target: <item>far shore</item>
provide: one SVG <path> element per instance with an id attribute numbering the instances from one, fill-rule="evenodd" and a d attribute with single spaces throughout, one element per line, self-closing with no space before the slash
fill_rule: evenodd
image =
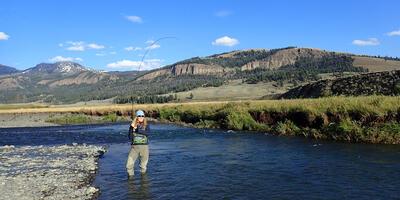
<path id="1" fill-rule="evenodd" d="M 293 135 L 317 139 L 324 139 L 360 143 L 400 144 L 400 96 L 363 96 L 355 97 L 336 96 L 313 99 L 269 100 L 225 101 L 154 104 L 120 104 L 81 106 L 40 106 L 34 105 L 21 108 L 14 105 L 0 105 L 0 127 L 53 126 L 57 124 L 67 125 L 74 124 L 108 123 L 117 122 L 128 122 L 135 110 L 141 109 L 145 111 L 147 117 L 160 122 L 165 122 L 201 128 L 218 128 L 230 130 L 241 130 L 263 132 L 279 135 Z"/>
<path id="2" fill-rule="evenodd" d="M 55 115 L 52 113 L 13 113 L 11 114 L 0 114 L 0 128 L 13 128 L 36 127 L 47 127 L 51 126 L 74 125 L 79 125 L 102 124 L 107 124 L 124 123 L 128 123 L 131 121 L 130 117 L 124 117 L 124 120 L 116 122 L 96 122 L 80 123 L 60 124 L 56 123 L 46 122 L 46 120 L 53 116 L 61 117 L 70 114 L 68 113 L 59 113 Z M 176 124 L 184 126 L 192 126 L 191 124 L 180 122 L 182 123 L 175 122 L 171 122 L 164 120 L 160 120 L 155 118 L 147 117 L 148 121 L 155 123 L 165 123 Z M 94 119 L 99 118 L 96 116 L 87 116 Z"/>

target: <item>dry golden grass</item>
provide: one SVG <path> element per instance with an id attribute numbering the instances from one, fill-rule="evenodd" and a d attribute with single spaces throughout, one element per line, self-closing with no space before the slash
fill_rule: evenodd
<path id="1" fill-rule="evenodd" d="M 125 114 L 130 111 L 140 109 L 148 111 L 167 107 L 174 108 L 178 108 L 182 110 L 212 110 L 217 109 L 228 103 L 234 103 L 239 106 L 243 105 L 249 109 L 258 110 L 268 110 L 285 111 L 295 109 L 304 109 L 317 113 L 329 110 L 333 112 L 352 110 L 364 113 L 374 113 L 379 115 L 391 111 L 397 111 L 400 107 L 400 96 L 371 96 L 349 97 L 340 97 L 333 97 L 314 99 L 271 100 L 222 101 L 191 102 L 183 103 L 149 104 L 123 104 L 98 105 L 84 106 L 52 106 L 40 108 L 25 108 L 27 107 L 18 108 L 10 107 L 10 109 L 0 109 L 0 114 L 5 113 L 71 113 L 80 113 L 102 115 L 114 112 L 120 112 L 121 114 Z"/>
<path id="2" fill-rule="evenodd" d="M 371 58 L 367 57 L 353 56 L 354 60 L 354 66 L 367 67 L 370 72 L 387 71 L 396 70 L 400 70 L 400 61 L 389 60 L 385 60 L 380 58 Z"/>

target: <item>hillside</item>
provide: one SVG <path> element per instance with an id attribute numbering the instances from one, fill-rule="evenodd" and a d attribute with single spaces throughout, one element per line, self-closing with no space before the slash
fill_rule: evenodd
<path id="1" fill-rule="evenodd" d="M 297 98 L 314 98 L 330 96 L 337 96 L 342 95 L 349 96 L 372 95 L 400 95 L 400 70 L 393 71 L 389 71 L 369 73 L 342 78 L 334 79 L 330 79 L 318 81 L 314 83 L 309 84 L 292 89 L 280 96 L 280 98 L 288 99 Z"/>
<path id="2" fill-rule="evenodd" d="M 148 71 L 104 72 L 89 69 L 79 64 L 71 62 L 42 63 L 26 70 L 0 76 L 0 103 L 46 102 L 51 103 L 73 103 L 81 101 L 101 100 L 114 98 L 115 103 L 140 102 L 164 102 L 178 99 L 169 97 L 165 99 L 164 95 L 182 93 L 181 97 L 187 94 L 187 92 L 197 88 L 202 88 L 206 91 L 210 87 L 216 88 L 230 84 L 229 88 L 224 86 L 226 92 L 200 92 L 203 96 L 209 94 L 215 94 L 215 97 L 202 97 L 202 99 L 228 99 L 232 97 L 239 98 L 254 98 L 266 95 L 275 95 L 302 84 L 305 84 L 327 78 L 342 77 L 349 74 L 358 74 L 368 72 L 383 71 L 395 69 L 400 69 L 400 60 L 393 58 L 384 58 L 333 52 L 323 50 L 307 48 L 286 47 L 278 49 L 259 49 L 241 50 L 201 57 L 195 57 L 156 69 Z M 251 88 L 251 84 L 257 84 L 258 89 L 253 91 L 260 94 L 250 94 L 242 92 L 243 88 Z M 260 87 L 270 87 L 265 90 Z M 234 95 L 231 91 L 235 91 Z"/>
<path id="3" fill-rule="evenodd" d="M 16 73 L 20 70 L 15 69 L 15 68 L 4 65 L 1 65 L 0 63 L 0 76 L 3 75 L 8 75 L 14 73 Z"/>
<path id="4" fill-rule="evenodd" d="M 182 61 L 176 63 L 162 68 L 150 71 L 137 80 L 150 79 L 161 76 L 175 76 L 191 74 L 192 75 L 224 75 L 236 72 L 237 71 L 250 71 L 255 69 L 268 70 L 272 70 L 295 65 L 300 61 L 305 60 L 309 61 L 328 58 L 346 57 L 350 59 L 352 67 L 361 67 L 369 71 L 386 71 L 400 69 L 400 60 L 389 60 L 381 58 L 353 55 L 354 54 L 330 52 L 323 50 L 307 48 L 286 47 L 288 48 L 274 49 L 270 50 L 262 49 L 254 49 L 217 54 L 205 57 L 196 57 Z"/>

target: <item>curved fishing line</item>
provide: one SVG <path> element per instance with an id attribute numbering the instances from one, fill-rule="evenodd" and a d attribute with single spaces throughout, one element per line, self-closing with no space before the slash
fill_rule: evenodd
<path id="1" fill-rule="evenodd" d="M 177 37 L 171 36 L 165 36 L 167 37 L 162 37 L 157 39 L 151 43 L 150 44 L 146 49 L 145 53 L 143 55 L 139 64 L 138 70 L 139 72 L 143 63 L 144 65 L 144 60 L 147 55 L 152 49 L 151 47 L 159 42 L 159 41 L 167 39 L 177 39 Z M 131 100 L 131 105 L 132 109 L 131 114 L 131 118 L 133 121 L 134 117 L 133 111 L 134 113 L 133 104 L 133 90 L 132 93 L 130 100 Z"/>
<path id="2" fill-rule="evenodd" d="M 138 70 L 139 72 L 142 65 L 144 62 L 144 60 L 147 55 L 152 49 L 151 47 L 156 44 L 158 43 L 156 42 L 158 42 L 165 39 L 177 39 L 177 37 L 171 36 L 166 36 L 168 37 L 163 37 L 159 38 L 151 43 L 147 48 L 146 46 L 146 50 L 142 57 L 141 62 L 139 64 Z"/>

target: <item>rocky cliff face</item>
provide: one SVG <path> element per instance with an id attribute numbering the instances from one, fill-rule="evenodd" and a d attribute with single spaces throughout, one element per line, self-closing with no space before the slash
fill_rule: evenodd
<path id="1" fill-rule="evenodd" d="M 181 75 L 219 75 L 228 72 L 233 71 L 233 69 L 225 68 L 221 66 L 217 65 L 209 65 L 193 63 L 189 63 L 191 64 L 180 64 L 174 65 L 168 68 L 159 69 L 152 72 L 146 74 L 139 78 L 137 79 L 140 80 L 147 80 L 155 78 L 159 76 L 168 75 L 178 76 Z"/>
<path id="2" fill-rule="evenodd" d="M 294 64 L 298 58 L 302 57 L 311 58 L 320 58 L 323 56 L 328 55 L 329 52 L 324 51 L 316 49 L 300 48 L 292 48 L 290 49 L 286 49 L 278 51 L 265 59 L 261 60 L 257 60 L 246 64 L 241 67 L 241 70 L 252 70 L 256 68 L 275 69 L 282 67 L 282 66 Z"/>
<path id="3" fill-rule="evenodd" d="M 173 75 L 177 75 L 194 74 L 202 74 L 209 75 L 221 73 L 224 73 L 225 71 L 223 67 L 216 65 L 212 65 L 198 64 L 192 63 L 194 64 L 179 64 L 172 67 L 171 71 Z"/>
<path id="4" fill-rule="evenodd" d="M 370 73 L 358 75 L 353 76 L 344 78 L 323 80 L 319 81 L 292 89 L 280 96 L 280 98 L 290 99 L 293 98 L 315 98 L 327 96 L 335 96 L 342 95 L 349 96 L 372 95 L 400 95 L 400 69 L 395 71 L 390 71 Z"/>
<path id="5" fill-rule="evenodd" d="M 223 63 L 232 63 L 233 60 L 247 60 L 248 57 L 242 55 L 251 55 L 252 53 L 256 54 L 263 52 L 268 56 L 258 59 L 254 59 L 241 66 L 237 67 L 238 69 L 243 71 L 248 70 L 253 70 L 257 68 L 272 69 L 277 69 L 284 66 L 293 64 L 300 58 L 320 58 L 330 53 L 331 52 L 308 48 L 287 48 L 279 50 L 273 52 L 268 50 L 262 49 L 239 51 L 235 51 L 201 58 L 193 59 L 192 62 L 178 63 L 156 70 L 154 70 L 142 76 L 137 80 L 146 80 L 165 75 L 173 75 L 177 76 L 182 75 L 223 75 L 224 73 L 236 71 L 235 69 Z M 215 62 L 220 64 L 202 64 L 205 63 L 212 63 Z M 220 62 L 222 57 L 226 62 Z"/>

